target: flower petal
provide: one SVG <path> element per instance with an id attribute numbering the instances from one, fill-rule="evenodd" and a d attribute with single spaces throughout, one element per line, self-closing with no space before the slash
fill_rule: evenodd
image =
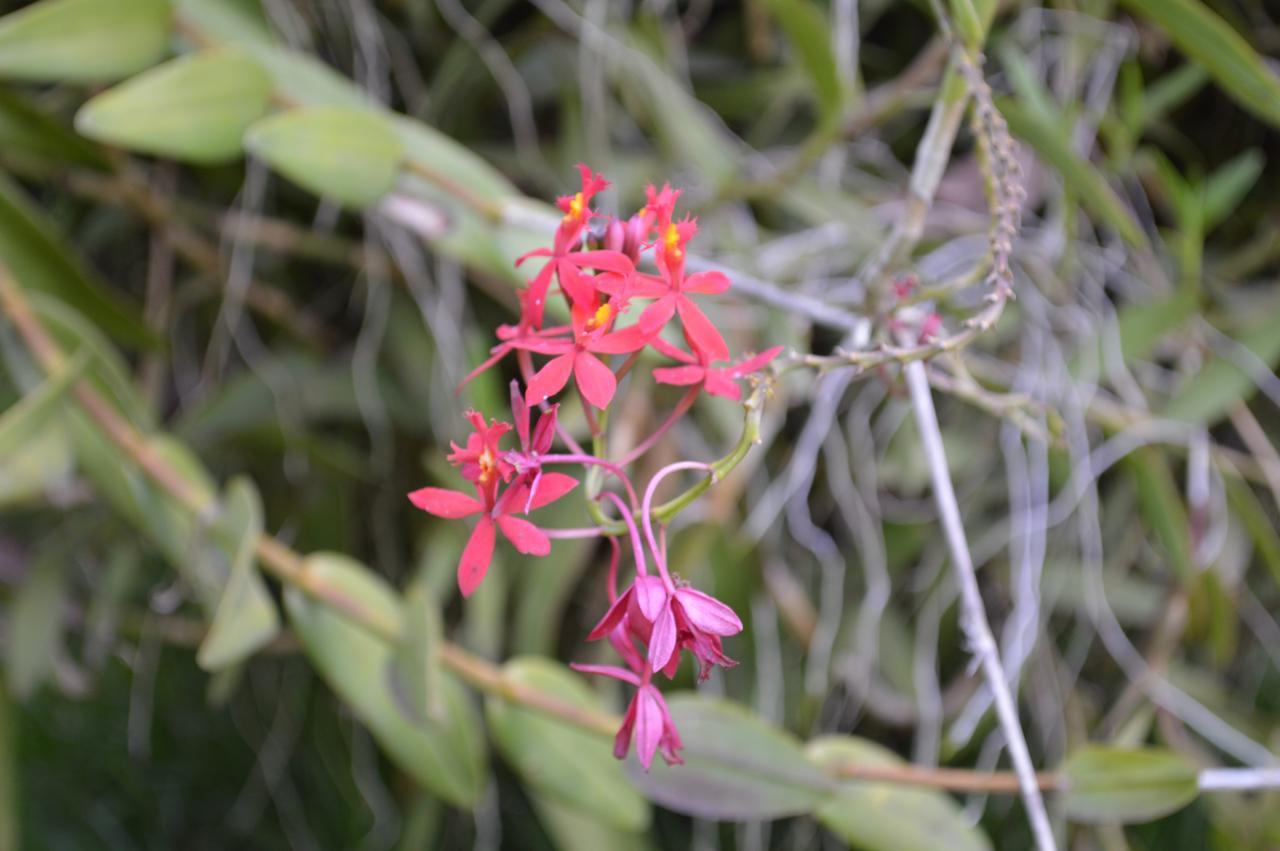
<path id="1" fill-rule="evenodd" d="M 627 611 L 632 593 L 630 589 L 620 596 L 611 606 L 604 616 L 587 636 L 587 641 L 595 641 L 610 633 L 621 621 Z"/>
<path id="2" fill-rule="evenodd" d="M 551 277 L 556 265 L 555 260 L 547 262 L 534 278 L 530 282 L 523 305 L 531 324 L 535 327 L 540 328 L 543 320 L 546 296 L 550 285 Z M 537 256 L 550 256 L 550 251 L 546 255 Z"/>
<path id="3" fill-rule="evenodd" d="M 711 361 L 729 360 L 728 347 L 720 333 L 692 299 L 683 295 L 676 298 L 676 309 L 681 319 L 686 339 Z"/>
<path id="4" fill-rule="evenodd" d="M 553 404 L 539 418 L 538 422 L 533 431 L 531 448 L 534 453 L 546 453 L 551 449 L 555 435 L 558 412 L 558 404 Z"/>
<path id="5" fill-rule="evenodd" d="M 658 671 L 664 668 L 670 660 L 676 648 L 676 625 L 674 616 L 670 605 L 664 605 L 654 622 L 649 644 L 648 659 L 652 670 Z"/>
<path id="6" fill-rule="evenodd" d="M 557 275 L 561 288 L 569 297 L 575 305 L 590 305 L 595 303 L 597 297 L 593 278 L 589 276 L 584 276 L 574 264 L 562 260 L 557 263 Z"/>
<path id="7" fill-rule="evenodd" d="M 705 388 L 710 395 L 737 400 L 741 399 L 741 391 L 736 382 L 726 377 L 723 370 L 708 370 L 705 377 Z"/>
<path id="8" fill-rule="evenodd" d="M 653 336 L 653 332 L 646 331 L 639 322 L 625 328 L 606 334 L 589 344 L 588 349 L 593 352 L 604 354 L 627 354 L 637 351 L 645 346 Z"/>
<path id="9" fill-rule="evenodd" d="M 717 271 L 707 271 L 691 275 L 686 278 L 683 285 L 683 291 L 712 295 L 722 293 L 730 288 L 730 279 L 722 273 Z"/>
<path id="10" fill-rule="evenodd" d="M 550 540 L 544 532 L 531 522 L 511 515 L 502 515 L 497 518 L 497 523 L 504 535 L 515 547 L 518 551 L 524 554 L 538 556 L 547 556 L 550 552 Z"/>
<path id="11" fill-rule="evenodd" d="M 493 520 L 487 516 L 482 516 L 464 548 L 458 567 L 457 576 L 460 590 L 464 597 L 469 597 L 481 583 L 491 563 L 495 541 L 495 528 Z"/>
<path id="12" fill-rule="evenodd" d="M 642 766 L 648 772 L 664 732 L 664 714 L 658 700 L 652 695 L 655 690 L 652 686 L 641 686 L 634 699 L 636 710 L 634 731 L 637 755 Z"/>
<path id="13" fill-rule="evenodd" d="M 620 680 L 638 686 L 641 681 L 639 677 L 630 671 L 614 666 L 570 663 L 570 667 L 576 671 L 586 674 L 605 676 Z"/>
<path id="14" fill-rule="evenodd" d="M 578 481 L 567 474 L 551 472 L 544 472 L 538 480 L 537 485 L 529 504 L 529 510 L 540 508 L 559 499 L 571 491 L 578 485 Z"/>
<path id="15" fill-rule="evenodd" d="M 688 366 L 655 368 L 652 373 L 654 380 L 658 383 L 680 386 L 686 386 L 701 383 L 707 376 L 707 372 L 702 366 Z"/>
<path id="16" fill-rule="evenodd" d="M 730 367 L 725 370 L 729 375 L 735 378 L 741 377 L 758 371 L 774 359 L 784 350 L 785 346 L 775 346 L 755 356 Z"/>
<path id="17" fill-rule="evenodd" d="M 651 623 L 655 621 L 667 601 L 667 591 L 661 579 L 656 576 L 646 575 L 637 577 L 632 587 L 637 598 L 637 602 L 642 616 Z"/>
<path id="18" fill-rule="evenodd" d="M 564 258 L 566 262 L 571 263 L 576 266 L 590 268 L 624 275 L 634 270 L 634 265 L 628 257 L 620 251 L 600 250 L 571 253 Z"/>
<path id="19" fill-rule="evenodd" d="M 690 587 L 683 587 L 676 590 L 675 597 L 688 620 L 696 627 L 711 634 L 723 636 L 733 635 L 743 630 L 743 624 L 734 611 L 727 605 L 713 597 Z"/>
<path id="20" fill-rule="evenodd" d="M 510 385 L 510 399 L 513 418 L 522 450 L 529 451 L 530 447 L 530 418 L 528 406 L 520 389 L 519 382 L 513 379 Z"/>
<path id="21" fill-rule="evenodd" d="M 663 296 L 648 306 L 641 315 L 638 324 L 650 334 L 655 334 L 664 327 L 676 311 L 677 295 L 669 293 Z"/>
<path id="22" fill-rule="evenodd" d="M 525 397 L 528 404 L 537 404 L 560 392 L 567 383 L 575 361 L 575 353 L 568 352 L 551 360 L 534 375 L 527 387 Z"/>
<path id="23" fill-rule="evenodd" d="M 616 391 L 616 378 L 611 370 L 592 354 L 580 352 L 574 360 L 573 369 L 578 387 L 586 401 L 596 407 L 602 409 L 608 406 Z"/>
<path id="24" fill-rule="evenodd" d="M 427 487 L 412 492 L 407 496 L 414 506 L 433 515 L 449 519 L 456 519 L 483 511 L 483 505 L 474 498 L 456 491 L 432 487 Z"/>

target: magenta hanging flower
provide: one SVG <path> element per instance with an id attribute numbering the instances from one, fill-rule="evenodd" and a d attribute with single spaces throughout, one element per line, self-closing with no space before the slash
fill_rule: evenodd
<path id="1" fill-rule="evenodd" d="M 634 739 L 637 756 L 643 768 L 648 771 L 656 754 L 660 752 L 667 763 L 672 765 L 684 763 L 678 752 L 683 745 L 663 695 L 650 681 L 651 674 L 646 670 L 641 674 L 614 666 L 574 664 L 570 666 L 579 672 L 615 678 L 634 686 L 638 689 L 629 704 L 615 739 L 614 754 L 617 759 L 625 759 Z"/>

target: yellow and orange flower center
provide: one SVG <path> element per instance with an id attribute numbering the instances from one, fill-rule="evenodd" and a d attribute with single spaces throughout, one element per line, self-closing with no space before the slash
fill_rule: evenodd
<path id="1" fill-rule="evenodd" d="M 582 218 L 586 207 L 586 202 L 582 192 L 577 192 L 570 202 L 569 210 L 564 217 L 566 222 L 578 221 Z"/>
<path id="2" fill-rule="evenodd" d="M 492 451 L 488 447 L 481 452 L 478 461 L 478 465 L 480 468 L 479 483 L 486 484 L 491 481 L 497 469 L 497 464 L 496 459 Z"/>
<path id="3" fill-rule="evenodd" d="M 682 255 L 682 250 L 680 246 L 680 235 L 676 225 L 674 224 L 669 224 L 664 235 L 664 242 L 666 253 L 674 259 L 679 259 Z"/>
<path id="4" fill-rule="evenodd" d="M 586 330 L 590 332 L 606 327 L 613 317 L 613 308 L 611 304 L 606 303 L 599 306 L 595 312 L 588 320 L 586 324 Z"/>

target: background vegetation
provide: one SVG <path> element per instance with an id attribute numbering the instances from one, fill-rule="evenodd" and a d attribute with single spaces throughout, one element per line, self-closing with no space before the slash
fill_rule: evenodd
<path id="1" fill-rule="evenodd" d="M 1279 586 L 1280 214 L 1277 204 L 1280 18 L 1272 5 L 1249 0 L 608 2 L 479 0 L 41 0 L 0 9 L 0 459 L 0 848 L 1023 848 L 1035 841 L 962 602 L 955 543 L 940 533 L 938 482 L 953 482 L 981 593 L 1058 845 L 1077 848 L 1272 848 L 1280 844 L 1275 771 Z M 616 182 L 604 204 L 632 210 L 649 182 L 678 184 L 699 219 L 698 260 L 727 267 L 736 284 L 716 317 L 735 350 L 788 345 L 761 410 L 703 400 L 663 457 L 720 458 L 757 419 L 762 444 L 673 525 L 673 559 L 748 623 L 727 649 L 742 665 L 673 700 L 691 764 L 647 776 L 607 754 L 619 696 L 564 667 L 600 654 L 582 640 L 602 602 L 603 546 L 567 540 L 537 563 L 501 553 L 482 590 L 463 605 L 452 584 L 461 531 L 412 510 L 405 493 L 448 476 L 442 451 L 463 433 L 462 409 L 500 410 L 504 375 L 453 390 L 515 310 L 513 258 L 549 237 L 550 199 L 572 189 L 579 160 Z M 677 401 L 678 389 L 639 387 L 614 421 L 639 434 Z M 932 397 L 949 466 L 928 451 Z M 582 506 L 567 499 L 550 525 L 583 525 Z"/>

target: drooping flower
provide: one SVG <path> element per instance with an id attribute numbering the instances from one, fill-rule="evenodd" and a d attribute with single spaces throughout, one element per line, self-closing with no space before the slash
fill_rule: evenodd
<path id="1" fill-rule="evenodd" d="M 528 285 L 528 296 L 523 306 L 526 316 L 533 328 L 541 328 L 551 279 L 554 275 L 569 298 L 576 303 L 587 290 L 582 283 L 582 267 L 621 274 L 630 274 L 634 267 L 630 259 L 619 251 L 602 250 L 590 251 L 575 251 L 592 216 L 590 203 L 593 196 L 610 184 L 584 164 L 578 164 L 582 182 L 582 189 L 574 195 L 559 198 L 556 203 L 564 213 L 555 235 L 552 248 L 539 248 L 522 255 L 516 262 L 517 267 L 533 257 L 545 257 L 550 259 Z"/>
<path id="2" fill-rule="evenodd" d="M 614 754 L 617 759 L 625 758 L 634 740 L 638 759 L 646 772 L 650 769 L 655 755 L 660 752 L 667 763 L 672 765 L 684 763 L 678 752 L 683 745 L 663 695 L 651 682 L 651 674 L 646 668 L 640 673 L 613 666 L 571 664 L 573 668 L 583 673 L 605 676 L 620 680 L 636 687 L 636 692 L 629 704 L 615 739 Z"/>
<path id="3" fill-rule="evenodd" d="M 694 347 L 696 354 L 686 352 L 660 338 L 654 338 L 651 342 L 655 349 L 685 365 L 674 367 L 661 367 L 653 369 L 653 378 L 659 383 L 681 386 L 701 385 L 709 394 L 735 400 L 741 399 L 741 391 L 737 381 L 760 370 L 780 354 L 784 347 L 776 346 L 760 354 L 737 363 L 723 366 L 713 366 L 710 356 Z"/>

